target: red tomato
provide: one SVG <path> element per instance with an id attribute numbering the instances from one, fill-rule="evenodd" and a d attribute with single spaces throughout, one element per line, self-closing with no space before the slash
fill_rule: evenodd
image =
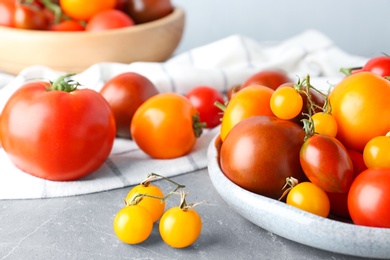
<path id="1" fill-rule="evenodd" d="M 134 25 L 134 21 L 126 14 L 120 10 L 112 9 L 113 10 L 108 10 L 102 11 L 98 13 L 91 17 L 87 24 L 85 28 L 86 31 L 99 31 L 113 29 L 122 28 L 132 26 Z"/>
<path id="2" fill-rule="evenodd" d="M 188 99 L 181 95 L 176 93 L 161 93 L 150 98 L 143 103 L 137 110 L 133 116 L 131 124 L 131 134 L 133 139 L 140 148 L 140 149 L 153 158 L 162 159 L 169 159 L 182 156 L 190 152 L 195 144 L 197 137 L 201 134 L 195 122 L 197 117 L 198 112 Z"/>
<path id="3" fill-rule="evenodd" d="M 347 147 L 355 149 L 362 152 L 367 142 L 376 136 L 380 135 L 384 135 L 390 130 L 390 103 L 388 99 L 390 95 L 390 82 L 382 77 L 371 72 L 360 72 L 347 77 L 334 87 L 329 96 L 329 101 L 332 108 L 332 114 L 336 120 L 338 125 L 337 138 Z"/>
<path id="4" fill-rule="evenodd" d="M 264 70 L 254 74 L 246 80 L 242 86 L 242 88 L 244 88 L 251 85 L 261 85 L 266 86 L 275 90 L 277 88 L 281 85 L 292 81 L 284 71 L 280 70 Z"/>
<path id="5" fill-rule="evenodd" d="M 128 12 L 133 19 L 134 19 L 137 24 L 144 23 L 159 19 L 169 14 L 173 11 L 173 6 L 170 0 L 128 0 Z"/>
<path id="6" fill-rule="evenodd" d="M 17 4 L 15 7 L 14 18 L 14 22 L 13 20 L 14 27 L 22 29 L 40 30 L 44 30 L 48 27 L 49 21 L 46 15 L 38 5 L 30 4 Z"/>
<path id="7" fill-rule="evenodd" d="M 287 177 L 295 177 L 299 182 L 307 180 L 301 168 L 299 161 L 299 150 L 303 143 L 304 133 L 302 127 L 290 121 L 279 119 L 273 116 L 254 116 L 243 120 L 233 127 L 222 143 L 220 151 L 220 161 L 221 169 L 227 178 L 239 186 L 245 189 L 258 194 L 272 198 L 277 199 L 282 195 L 285 182 Z"/>
<path id="8" fill-rule="evenodd" d="M 62 181 L 75 180 L 87 175 L 96 170 L 104 163 L 111 151 L 115 136 L 115 121 L 111 110 L 105 99 L 96 91 L 89 89 L 72 89 L 56 90 L 56 88 L 65 86 L 64 81 L 54 82 L 51 90 L 48 82 L 39 82 L 27 83 L 15 92 L 8 100 L 3 110 L 0 128 L 3 147 L 13 163 L 23 171 L 35 176 L 49 180 Z"/>
<path id="9" fill-rule="evenodd" d="M 300 160 L 302 168 L 309 180 L 318 186 L 323 190 L 327 192 L 332 192 L 343 193 L 347 192 L 353 180 L 354 175 L 352 162 L 345 147 L 336 138 L 325 135 L 316 134 L 306 139 L 306 140 L 302 146 L 300 153 Z"/>
<path id="10" fill-rule="evenodd" d="M 61 22 L 60 23 L 51 25 L 49 28 L 49 30 L 56 31 L 84 31 L 85 29 L 83 25 L 79 22 L 75 20 L 65 20 Z"/>
<path id="11" fill-rule="evenodd" d="M 331 207 L 331 212 L 336 215 L 342 217 L 346 218 L 350 218 L 350 216 L 348 208 L 348 192 L 342 193 L 331 193 L 327 192 L 330 201 Z M 348 154 L 352 161 L 354 173 L 354 179 L 357 176 L 362 172 L 367 169 L 363 159 L 363 154 L 355 150 L 349 149 L 347 147 L 347 150 Z"/>
<path id="12" fill-rule="evenodd" d="M 371 58 L 371 59 L 367 61 L 367 63 L 363 66 L 362 70 L 365 71 L 369 71 L 374 73 L 383 77 L 388 76 L 390 76 L 390 57 L 388 56 L 379 56 L 377 57 Z"/>
<path id="13" fill-rule="evenodd" d="M 355 224 L 360 225 L 375 227 L 390 228 L 390 168 L 369 168 L 358 175 L 352 184 L 348 196 L 348 206 L 352 220 Z"/>
<path id="14" fill-rule="evenodd" d="M 90 0 L 60 0 L 59 3 L 61 7 L 65 14 L 74 19 L 78 20 L 82 20 L 86 21 L 99 12 L 115 8 L 117 0 L 94 0 L 92 5 Z"/>
<path id="15" fill-rule="evenodd" d="M 221 123 L 222 113 L 221 109 L 215 106 L 215 102 L 220 102 L 218 103 L 224 104 L 224 98 L 222 94 L 217 90 L 211 87 L 207 86 L 198 86 L 191 89 L 186 95 L 192 104 L 199 112 L 200 121 L 206 123 L 208 128 L 213 128 Z"/>
<path id="16" fill-rule="evenodd" d="M 14 25 L 13 16 L 14 18 L 15 5 L 15 1 L 13 0 L 1 0 L 0 3 L 0 25 L 4 26 L 13 27 Z"/>
<path id="17" fill-rule="evenodd" d="M 114 77 L 105 83 L 100 91 L 103 96 L 108 102 L 114 114 L 115 120 L 116 122 L 117 136 L 127 138 L 131 138 L 130 131 L 130 124 L 135 112 L 141 104 L 151 97 L 159 93 L 154 84 L 147 78 L 137 73 L 131 72 L 125 72 Z"/>

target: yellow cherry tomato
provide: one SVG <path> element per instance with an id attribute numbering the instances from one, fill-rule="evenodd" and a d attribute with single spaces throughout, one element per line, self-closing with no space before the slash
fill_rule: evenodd
<path id="1" fill-rule="evenodd" d="M 113 226 L 114 232 L 118 238 L 118 239 L 127 244 L 137 244 L 142 242 L 146 240 L 150 235 L 152 231 L 153 225 L 152 217 L 149 213 L 145 208 L 138 205 L 130 205 L 121 209 L 116 215 L 113 222 Z"/>
<path id="2" fill-rule="evenodd" d="M 270 106 L 273 113 L 279 118 L 286 120 L 288 120 L 298 116 L 302 109 L 303 105 L 303 99 L 302 97 L 295 88 L 287 87 L 281 87 L 277 89 L 272 95 L 270 101 Z"/>
<path id="3" fill-rule="evenodd" d="M 336 120 L 331 114 L 323 112 L 319 112 L 312 115 L 312 118 L 314 126 L 314 131 L 319 134 L 327 135 L 333 137 L 337 136 L 337 124 Z"/>
<path id="4" fill-rule="evenodd" d="M 378 136 L 371 139 L 365 146 L 363 152 L 363 156 L 364 162 L 367 167 L 367 168 L 382 167 L 390 167 L 390 132 L 385 136 Z"/>
<path id="5" fill-rule="evenodd" d="M 159 231 L 162 238 L 165 243 L 172 247 L 177 248 L 183 248 L 189 246 L 196 241 L 201 232 L 202 227 L 202 223 L 201 218 L 197 212 L 193 208 L 185 209 L 180 208 L 180 206 L 176 206 L 166 211 L 161 218 L 159 224 Z"/>
<path id="6" fill-rule="evenodd" d="M 138 194 L 146 194 L 137 205 L 145 208 L 150 214 L 152 218 L 153 222 L 156 222 L 162 215 L 165 209 L 165 201 L 161 201 L 161 200 L 157 198 L 163 198 L 164 195 L 161 189 L 157 186 L 151 184 L 145 185 L 141 184 L 132 188 L 129 192 L 126 197 L 126 203 L 130 203 L 131 199 Z M 147 195 L 154 196 L 149 198 Z"/>
<path id="7" fill-rule="evenodd" d="M 287 204 L 319 216 L 326 217 L 329 215 L 330 209 L 330 202 L 328 196 L 324 191 L 314 184 L 310 182 L 302 182 L 293 187 L 289 192 L 287 196 L 286 202 Z"/>

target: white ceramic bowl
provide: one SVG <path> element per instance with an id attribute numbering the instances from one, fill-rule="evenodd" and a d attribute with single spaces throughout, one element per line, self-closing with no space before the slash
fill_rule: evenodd
<path id="1" fill-rule="evenodd" d="M 239 214 L 260 227 L 280 236 L 299 243 L 313 247 L 329 251 L 348 255 L 373 258 L 386 259 L 390 259 L 390 229 L 378 228 L 373 228 L 355 225 L 317 216 L 313 214 L 297 209 L 282 202 L 249 192 L 236 185 L 227 178 L 220 169 L 218 161 L 218 156 L 220 145 L 220 141 L 219 136 L 215 136 L 209 146 L 208 151 L 208 167 L 209 175 L 214 186 L 223 199 Z"/>
<path id="2" fill-rule="evenodd" d="M 163 61 L 171 56 L 181 40 L 184 28 L 185 14 L 183 10 L 176 7 L 172 13 L 160 19 L 126 28 L 95 32 L 60 32 L 17 29 L 0 26 L 0 70 L 12 74 L 16 74 L 26 67 L 34 65 L 43 65 L 59 71 L 78 73 L 84 70 L 95 63 L 104 62 L 111 62 L 130 63 L 136 61 Z"/>

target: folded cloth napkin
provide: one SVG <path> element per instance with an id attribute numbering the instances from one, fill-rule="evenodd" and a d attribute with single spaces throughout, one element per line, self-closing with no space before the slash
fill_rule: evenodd
<path id="1" fill-rule="evenodd" d="M 368 58 L 351 55 L 338 48 L 330 39 L 318 31 L 309 30 L 278 43 L 261 43 L 241 35 L 234 35 L 188 51 L 175 56 L 165 62 L 135 62 L 130 64 L 108 63 L 99 63 L 74 76 L 74 79 L 81 83 L 83 87 L 99 90 L 107 80 L 121 73 L 129 71 L 136 72 L 149 78 L 156 86 L 160 92 L 175 92 L 183 94 L 195 86 L 200 85 L 209 85 L 221 91 L 225 91 L 234 85 L 241 84 L 252 74 L 261 70 L 278 68 L 285 70 L 292 78 L 303 77 L 310 73 L 314 85 L 321 89 L 325 90 L 329 88 L 329 84 L 335 84 L 343 75 L 338 71 L 342 67 L 353 67 L 364 64 Z M 207 167 L 207 148 L 211 140 L 220 131 L 217 127 L 206 131 L 198 140 L 193 150 L 188 155 L 178 158 L 167 160 L 157 160 L 149 157 L 139 149 L 133 141 L 119 138 L 115 140 L 113 149 L 109 157 L 101 168 L 86 177 L 76 181 L 64 182 L 49 181 L 34 177 L 16 168 L 8 158 L 4 149 L 0 148 L 0 199 L 25 199 L 59 197 L 86 194 L 134 185 L 140 183 L 145 177 L 147 173 L 154 172 L 169 177 L 194 171 Z M 52 80 L 65 73 L 40 66 L 33 66 L 25 69 L 17 75 L 0 74 L 0 112 L 14 91 L 25 82 L 32 79 L 47 79 Z"/>

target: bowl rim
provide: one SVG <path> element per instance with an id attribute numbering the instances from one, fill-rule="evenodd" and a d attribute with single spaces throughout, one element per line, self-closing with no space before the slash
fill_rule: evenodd
<path id="1" fill-rule="evenodd" d="M 184 9 L 178 7 L 174 7 L 173 11 L 169 14 L 159 19 L 131 26 L 100 31 L 60 31 L 40 30 L 22 29 L 16 28 L 0 25 L 0 33 L 6 33 L 19 34 L 25 36 L 37 37 L 60 36 L 65 35 L 74 37 L 79 36 L 83 37 L 104 36 L 108 36 L 113 34 L 128 33 L 135 33 L 139 31 L 142 31 L 161 26 L 184 17 L 185 13 Z"/>

